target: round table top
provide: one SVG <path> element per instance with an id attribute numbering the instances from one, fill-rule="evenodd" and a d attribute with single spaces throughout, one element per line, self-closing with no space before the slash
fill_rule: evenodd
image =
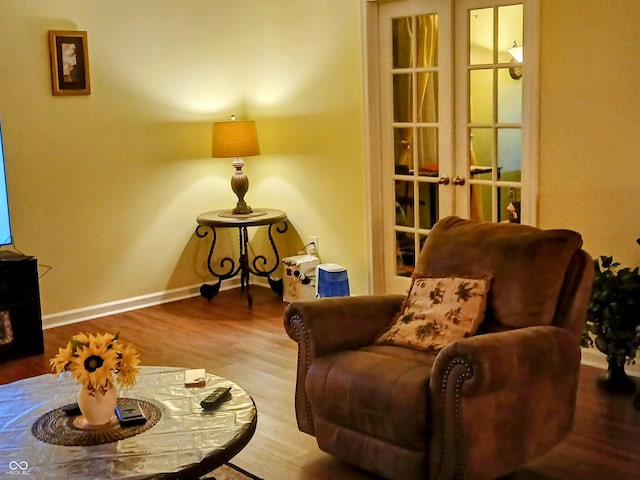
<path id="1" fill-rule="evenodd" d="M 216 210 L 203 213 L 197 217 L 197 224 L 210 227 L 233 227 L 256 226 L 276 224 L 286 220 L 287 216 L 284 211 L 275 209 L 260 209 L 256 208 L 250 214 L 233 214 L 231 210 Z"/>
<path id="2" fill-rule="evenodd" d="M 3 453 L 2 464 L 31 477 L 63 480 L 148 478 L 161 479 L 198 478 L 213 470 L 237 454 L 252 439 L 257 423 L 257 412 L 254 402 L 247 392 L 230 380 L 207 373 L 205 387 L 184 387 L 184 369 L 168 367 L 141 367 L 136 386 L 118 391 L 120 396 L 151 402 L 162 411 L 161 419 L 149 429 L 131 437 L 100 445 L 84 446 L 63 446 L 41 441 L 32 434 L 32 426 L 37 419 L 48 412 L 75 401 L 80 387 L 68 372 L 60 376 L 50 374 L 29 378 L 0 386 L 0 449 Z M 211 411 L 204 411 L 199 402 L 219 386 L 231 387 L 232 398 Z"/>

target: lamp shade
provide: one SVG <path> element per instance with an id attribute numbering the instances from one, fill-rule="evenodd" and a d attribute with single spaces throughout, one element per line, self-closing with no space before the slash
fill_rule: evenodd
<path id="1" fill-rule="evenodd" d="M 241 121 L 231 120 L 233 121 L 213 122 L 212 139 L 212 158 L 237 158 L 251 156 L 260 155 L 260 150 L 255 121 Z"/>
<path id="2" fill-rule="evenodd" d="M 514 46 L 512 48 L 508 49 L 508 52 L 517 62 L 522 63 L 524 58 L 523 51 L 523 47 L 521 46 L 517 46 L 516 42 L 514 42 Z"/>

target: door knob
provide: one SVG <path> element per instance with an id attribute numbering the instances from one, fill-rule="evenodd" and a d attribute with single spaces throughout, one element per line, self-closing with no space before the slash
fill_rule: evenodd
<path id="1" fill-rule="evenodd" d="M 438 182 L 439 184 L 444 185 L 448 185 L 450 182 L 450 178 L 447 176 L 440 176 Z"/>
<path id="2" fill-rule="evenodd" d="M 465 178 L 464 178 L 460 176 L 457 176 L 453 178 L 453 184 L 456 185 L 464 185 L 465 183 Z"/>

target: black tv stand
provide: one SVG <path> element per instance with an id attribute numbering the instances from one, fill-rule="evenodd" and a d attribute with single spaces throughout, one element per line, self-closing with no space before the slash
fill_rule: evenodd
<path id="1" fill-rule="evenodd" d="M 44 352 L 44 346 L 38 278 L 37 258 L 9 251 L 0 251 L 0 361 L 6 358 L 40 354 Z"/>

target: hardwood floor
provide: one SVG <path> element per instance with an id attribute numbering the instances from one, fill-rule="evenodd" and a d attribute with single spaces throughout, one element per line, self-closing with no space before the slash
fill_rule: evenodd
<path id="1" fill-rule="evenodd" d="M 13 360 L 5 360 L 0 363 L 0 384 L 50 372 L 48 361 L 71 335 L 80 332 L 120 332 L 122 339 L 136 345 L 145 365 L 165 365 L 189 368 L 205 368 L 210 372 L 234 380 L 254 397 L 259 413 L 257 432 L 248 446 L 232 460 L 235 464 L 267 480 L 321 480 L 370 480 L 374 477 L 337 461 L 319 450 L 313 437 L 297 431 L 293 406 L 297 349 L 295 343 L 288 338 L 282 326 L 282 314 L 285 304 L 269 289 L 252 287 L 254 309 L 247 309 L 245 298 L 239 290 L 223 291 L 210 302 L 199 297 L 45 330 L 45 354 Z M 601 393 L 595 386 L 595 380 L 602 371 L 588 366 L 582 366 L 574 430 L 568 438 L 546 455 L 503 480 L 579 479 L 584 480 L 624 480 L 640 479 L 640 411 L 633 408 L 633 397 Z"/>

